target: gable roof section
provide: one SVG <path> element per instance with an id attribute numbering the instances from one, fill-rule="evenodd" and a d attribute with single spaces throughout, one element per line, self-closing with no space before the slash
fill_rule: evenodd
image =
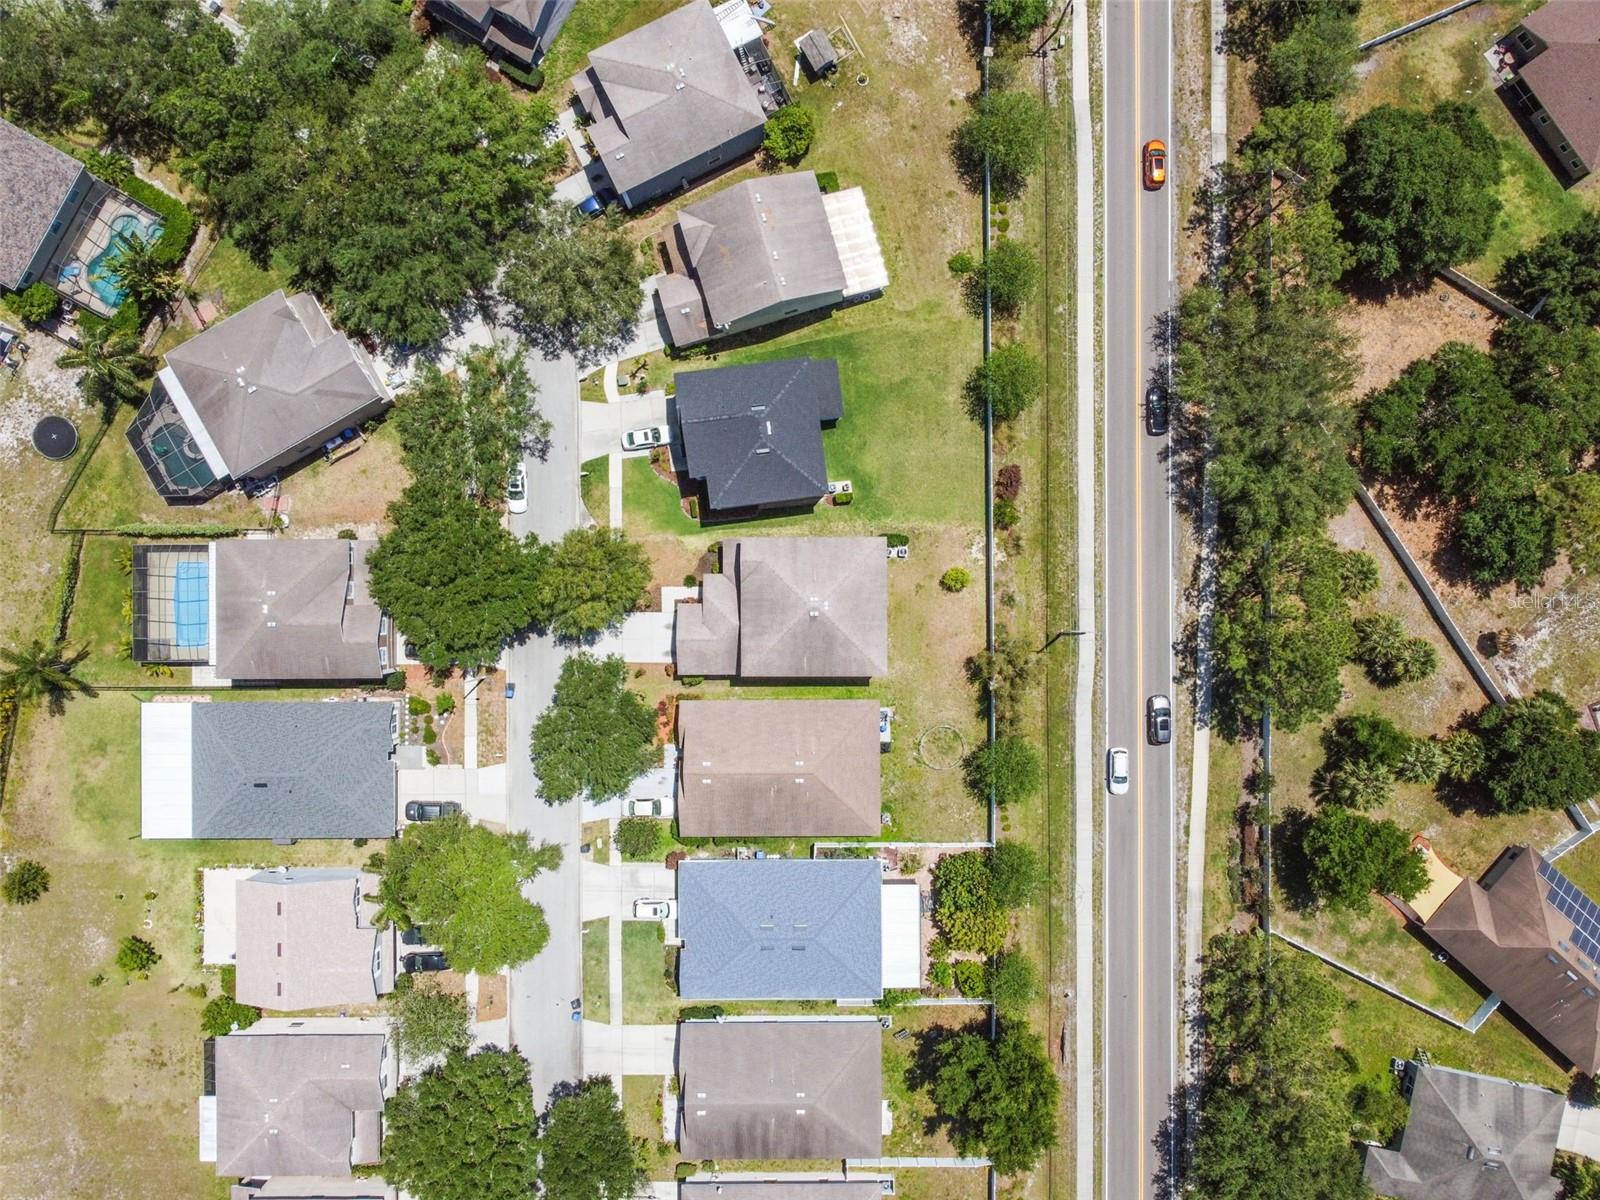
<path id="1" fill-rule="evenodd" d="M 1600 5 L 1590 0 L 1551 0 L 1525 18 L 1522 24 L 1546 43 L 1547 48 L 1522 66 L 1519 73 L 1560 126 L 1583 161 L 1592 168 L 1600 165 Z"/>
<path id="2" fill-rule="evenodd" d="M 218 1176 L 311 1175 L 349 1176 L 352 1163 L 375 1161 L 381 1134 L 381 1117 L 384 1104 L 382 1073 L 386 1041 L 382 1032 L 321 1034 L 313 1032 L 257 1033 L 244 1031 L 215 1039 L 217 1122 L 217 1172 Z"/>
<path id="3" fill-rule="evenodd" d="M 680 781 L 676 815 L 686 836 L 873 836 L 881 831 L 881 749 L 878 732 L 879 705 L 874 700 L 736 700 L 732 701 L 682 701 L 677 708 Z"/>
<path id="4" fill-rule="evenodd" d="M 396 825 L 396 785 L 393 759 L 392 702 L 229 702 L 191 703 L 193 838 L 324 838 L 393 837 Z"/>
<path id="5" fill-rule="evenodd" d="M 392 925 L 381 931 L 374 926 L 375 904 L 362 898 L 378 891 L 378 876 L 351 868 L 310 868 L 294 867 L 258 872 L 236 884 L 236 998 L 242 1003 L 283 1012 L 375 1002 L 380 994 L 392 990 L 395 964 L 395 937 Z"/>
<path id="6" fill-rule="evenodd" d="M 878 1157 L 882 1142 L 882 1033 L 875 1018 L 816 1021 L 762 1021 L 688 1022 L 679 1026 L 680 1151 L 688 1157 L 750 1160 Z"/>
<path id="7" fill-rule="evenodd" d="M 364 350 L 332 328 L 313 296 L 303 293 L 290 297 L 279 289 L 169 351 L 161 377 L 186 423 L 196 419 L 204 429 L 191 429 L 204 448 L 208 441 L 219 462 L 209 462 L 218 475 L 246 478 L 253 471 L 372 402 L 389 396 Z"/>
<path id="8" fill-rule="evenodd" d="M 375 542 L 341 539 L 243 538 L 213 542 L 216 567 L 215 669 L 219 678 L 249 680 L 357 680 L 378 678 L 382 672 L 378 651 L 381 611 L 368 592 L 367 556 Z"/>
<path id="9" fill-rule="evenodd" d="M 1582 919 L 1581 907 L 1600 915 L 1600 910 L 1529 847 L 1507 848 L 1481 881 L 1464 880 L 1423 925 L 1429 937 L 1572 1063 L 1585 1072 L 1600 1070 L 1600 955 L 1593 946 L 1584 948 L 1581 934 L 1575 934 L 1575 918 Z"/>
<path id="10" fill-rule="evenodd" d="M 690 478 L 704 480 L 709 507 L 718 510 L 815 502 L 828 491 L 821 425 L 842 417 L 842 399 L 837 362 L 831 359 L 797 358 L 675 374 L 676 406 Z"/>
<path id="11" fill-rule="evenodd" d="M 887 564 L 885 539 L 876 537 L 763 537 L 724 542 L 724 555 L 732 545 L 740 600 L 740 677 L 752 679 L 820 679 L 867 678 L 887 674 Z"/>
<path id="12" fill-rule="evenodd" d="M 584 107 L 596 120 L 588 132 L 614 186 L 620 194 L 675 169 L 727 141 L 765 125 L 765 115 L 754 87 L 748 82 L 709 3 L 694 0 L 680 8 L 589 53 L 589 66 L 572 79 Z"/>
<path id="13" fill-rule="evenodd" d="M 1407 1200 L 1554 1200 L 1560 1186 L 1550 1174 L 1565 1105 L 1564 1097 L 1549 1090 L 1449 1068 L 1412 1063 L 1407 1066 L 1411 1088 L 1409 1120 L 1394 1149 L 1369 1147 L 1364 1168 L 1367 1179 L 1377 1193 Z"/>
<path id="14" fill-rule="evenodd" d="M 684 999 L 875 999 L 881 995 L 881 864 L 875 859 L 819 860 L 687 860 L 678 867 L 679 932 L 684 944 L 679 959 L 679 990 Z"/>
<path id="15" fill-rule="evenodd" d="M 17 289 L 70 191 L 86 169 L 76 159 L 10 123 L 0 119 L 0 214 L 0 286 Z"/>
<path id="16" fill-rule="evenodd" d="M 679 227 L 685 260 L 698 281 L 712 322 L 722 328 L 786 300 L 845 292 L 846 280 L 823 195 L 812 170 L 768 176 L 734 185 L 680 210 Z"/>
<path id="17" fill-rule="evenodd" d="M 702 576 L 698 603 L 680 600 L 675 607 L 673 638 L 674 661 L 679 676 L 708 675 L 721 677 L 737 675 L 739 626 L 737 588 L 731 574 L 718 572 Z"/>

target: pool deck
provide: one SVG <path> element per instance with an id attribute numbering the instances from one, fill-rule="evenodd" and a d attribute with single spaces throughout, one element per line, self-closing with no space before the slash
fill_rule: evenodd
<path id="1" fill-rule="evenodd" d="M 92 179 L 90 194 L 60 241 L 58 250 L 47 265 L 43 278 L 74 303 L 105 318 L 113 315 L 117 308 L 96 292 L 90 280 L 90 266 L 111 249 L 117 226 L 127 224 L 118 218 L 133 217 L 144 230 L 161 228 L 161 217 L 103 181 Z M 62 279 L 63 270 L 69 277 Z"/>

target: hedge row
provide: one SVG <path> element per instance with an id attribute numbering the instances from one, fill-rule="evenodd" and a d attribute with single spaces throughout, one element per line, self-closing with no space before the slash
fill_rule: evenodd
<path id="1" fill-rule="evenodd" d="M 156 256 L 165 264 L 175 266 L 183 262 L 195 238 L 198 226 L 195 217 L 184 204 L 158 187 L 138 177 L 127 159 L 119 155 L 109 155 L 68 145 L 64 148 L 88 167 L 90 172 L 163 218 L 163 231 L 156 243 Z"/>

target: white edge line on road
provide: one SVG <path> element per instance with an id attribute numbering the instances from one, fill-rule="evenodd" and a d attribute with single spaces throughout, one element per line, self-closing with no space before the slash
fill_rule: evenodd
<path id="1" fill-rule="evenodd" d="M 1075 162 L 1075 397 L 1077 509 L 1077 627 L 1085 632 L 1079 639 L 1074 702 L 1074 855 L 1073 885 L 1076 1006 L 1074 1013 L 1074 1061 L 1076 1198 L 1094 1200 L 1096 1136 L 1095 1063 L 1094 806 L 1093 702 L 1098 642 L 1096 603 L 1096 525 L 1095 252 L 1095 148 L 1090 91 L 1088 0 L 1072 12 L 1072 92 Z"/>
<path id="2" fill-rule="evenodd" d="M 1174 660 L 1174 614 L 1176 606 L 1177 566 L 1175 519 L 1176 490 L 1172 485 L 1171 456 L 1164 456 L 1167 467 L 1163 492 L 1165 503 L 1167 575 L 1169 587 L 1165 641 L 1168 689 L 1176 675 Z M 1177 900 L 1177 845 L 1179 834 L 1176 761 L 1172 762 L 1168 776 L 1168 804 L 1171 833 L 1169 837 L 1169 878 L 1173 891 L 1169 919 L 1169 943 L 1176 967 L 1187 961 L 1182 957 Z M 1181 1112 L 1183 1033 L 1184 1024 L 1177 979 L 1179 971 L 1168 971 L 1169 1010 L 1174 1040 L 1173 1053 L 1169 1063 L 1169 1101 Z M 1178 144 L 1173 118 L 1175 45 L 1173 20 L 1176 0 L 1166 5 L 1165 46 L 1167 61 L 1166 133 L 1172 145 Z M 1169 187 L 1166 197 L 1166 244 L 1168 292 L 1166 306 L 1169 314 L 1175 301 L 1175 227 L 1176 193 Z M 1168 1156 L 1167 1185 L 1169 1195 L 1177 1195 L 1181 1168 L 1178 1120 L 1168 1121 Z M 1170 395 L 1171 353 L 1169 349 L 1165 366 Z"/>

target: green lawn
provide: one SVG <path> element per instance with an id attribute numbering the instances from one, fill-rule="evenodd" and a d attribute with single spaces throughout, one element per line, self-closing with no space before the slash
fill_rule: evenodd
<path id="1" fill-rule="evenodd" d="M 189 684 L 191 672 L 189 667 L 172 668 L 172 674 L 158 679 L 148 674 L 144 667 L 130 659 L 124 649 L 131 634 L 130 620 L 132 577 L 123 570 L 122 556 L 132 551 L 134 539 L 86 536 L 68 636 L 69 645 L 85 647 L 91 652 L 77 673 L 95 684 L 145 684 L 151 687 Z"/>
<path id="2" fill-rule="evenodd" d="M 0 1023 L 0 1050 L 9 1066 L 0 1079 L 0 1175 L 17 1195 L 112 1195 L 122 1193 L 132 1169 L 152 1195 L 201 1198 L 220 1194 L 213 1167 L 196 1161 L 194 1115 L 201 1063 L 200 994 L 217 995 L 218 975 L 199 966 L 198 869 L 211 864 L 360 864 L 376 846 L 357 848 L 347 842 L 192 842 L 139 840 L 139 702 L 127 693 L 72 700 L 59 718 L 31 712 L 21 728 L 0 831 L 4 853 L 41 860 L 51 873 L 51 891 L 35 906 L 0 906 L 0 938 L 6 965 L 6 1020 Z M 150 979 L 125 982 L 112 962 L 119 940 L 133 933 L 152 941 L 163 957 Z M 245 691 L 232 699 L 263 698 Z"/>
<path id="3" fill-rule="evenodd" d="M 582 975 L 584 1019 L 606 1024 L 610 1020 L 608 943 L 609 935 L 609 917 L 583 923 L 582 929 Z"/>
<path id="4" fill-rule="evenodd" d="M 601 456 L 581 463 L 581 497 L 585 508 L 598 525 L 606 527 L 609 523 L 610 465 L 609 456 Z M 638 460 L 645 462 L 648 466 L 648 460 Z"/>
<path id="5" fill-rule="evenodd" d="M 666 954 L 663 926 L 657 922 L 623 921 L 622 930 L 624 1021 L 629 1024 L 664 1024 L 676 1021 L 679 999 L 665 978 Z"/>
<path id="6" fill-rule="evenodd" d="M 274 261 L 270 270 L 265 271 L 256 266 L 245 252 L 229 238 L 223 237 L 215 246 L 195 281 L 195 287 L 202 297 L 220 299 L 225 314 L 232 314 L 276 290 L 289 288 L 288 265 L 280 259 Z"/>
<path id="7" fill-rule="evenodd" d="M 58 522 L 62 529 L 112 529 L 129 525 L 154 522 L 195 528 L 202 535 L 206 526 L 261 527 L 264 518 L 261 510 L 238 493 L 227 493 L 199 506 L 173 506 L 166 504 L 151 484 L 128 443 L 126 433 L 136 414 L 131 406 L 122 407 L 62 509 Z"/>
<path id="8" fill-rule="evenodd" d="M 609 819 L 583 823 L 581 834 L 582 840 L 590 845 L 590 861 L 602 865 L 609 863 L 611 846 L 610 825 Z"/>
<path id="9" fill-rule="evenodd" d="M 663 1141 L 663 1078 L 656 1076 L 623 1076 L 621 1090 L 624 1113 L 629 1133 L 646 1147 L 645 1166 L 652 1180 L 672 1180 L 676 1159 L 676 1146 Z"/>
<path id="10" fill-rule="evenodd" d="M 884 1094 L 893 1114 L 893 1132 L 884 1142 L 883 1153 L 887 1156 L 946 1156 L 956 1154 L 947 1132 L 941 1125 L 929 1131 L 928 1122 L 937 1115 L 937 1109 L 927 1091 L 912 1088 L 908 1075 L 922 1040 L 929 1037 L 940 1038 L 960 1030 L 966 1023 L 978 1021 L 986 1010 L 974 1008 L 900 1009 L 893 1014 L 893 1029 L 882 1034 Z M 893 1034 L 903 1029 L 911 1031 L 912 1036 L 898 1039 Z"/>

